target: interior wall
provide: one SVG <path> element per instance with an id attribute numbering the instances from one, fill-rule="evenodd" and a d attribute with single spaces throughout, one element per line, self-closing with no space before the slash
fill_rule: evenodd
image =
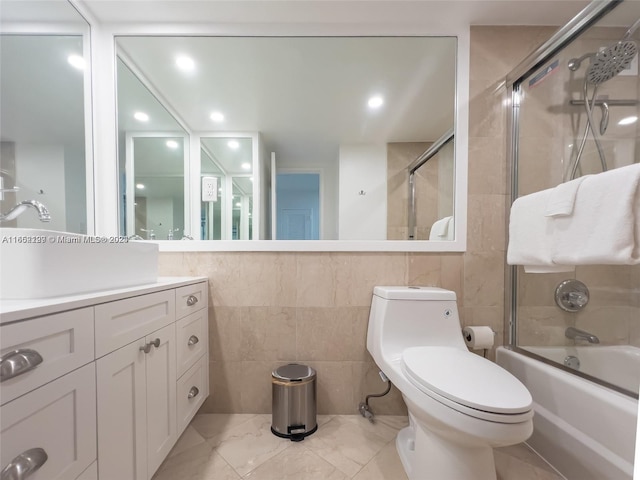
<path id="1" fill-rule="evenodd" d="M 354 413 L 366 394 L 382 391 L 384 387 L 377 374 L 378 370 L 366 349 L 366 330 L 372 291 L 374 285 L 425 285 L 438 286 L 456 291 L 462 325 L 489 325 L 497 332 L 496 345 L 502 344 L 504 299 L 506 177 L 505 152 L 505 113 L 502 105 L 503 93 L 495 94 L 496 86 L 522 58 L 553 33 L 554 28 L 490 27 L 472 27 L 471 32 L 469 155 L 468 247 L 466 253 L 326 253 L 264 252 L 160 253 L 160 275 L 202 275 L 209 278 L 210 378 L 212 394 L 203 407 L 203 412 L 270 413 L 271 399 L 270 372 L 278 366 L 293 361 L 308 363 L 318 371 L 318 411 L 322 414 Z M 394 388 L 390 396 L 370 401 L 374 412 L 382 414 L 400 414 L 406 411 L 401 397 Z"/>

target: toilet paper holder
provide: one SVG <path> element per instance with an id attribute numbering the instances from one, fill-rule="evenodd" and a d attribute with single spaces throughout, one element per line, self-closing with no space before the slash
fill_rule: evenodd
<path id="1" fill-rule="evenodd" d="M 496 333 L 490 326 L 465 326 L 462 330 L 464 340 L 467 347 L 472 350 L 485 350 L 485 355 L 487 350 L 494 346 Z"/>

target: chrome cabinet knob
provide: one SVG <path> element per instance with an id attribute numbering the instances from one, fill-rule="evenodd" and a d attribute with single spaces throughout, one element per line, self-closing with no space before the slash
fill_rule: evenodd
<path id="1" fill-rule="evenodd" d="M 197 297 L 193 295 L 189 295 L 186 302 L 187 304 L 187 306 L 191 306 L 195 305 L 198 301 L 198 299 Z"/>
<path id="2" fill-rule="evenodd" d="M 32 448 L 15 457 L 0 473 L 0 480 L 24 480 L 28 478 L 41 467 L 48 460 L 48 456 L 44 449 L 40 448 Z"/>
<path id="3" fill-rule="evenodd" d="M 150 352 L 152 346 L 156 347 L 157 349 L 160 345 L 160 338 L 156 338 L 154 341 L 146 343 L 144 346 L 139 346 L 139 350 L 145 352 L 143 353 L 147 354 Z"/>
<path id="4" fill-rule="evenodd" d="M 197 344 L 198 342 L 199 344 L 199 339 L 197 336 L 193 335 L 189 337 L 188 342 L 188 346 L 192 346 Z"/>
<path id="5" fill-rule="evenodd" d="M 7 353 L 0 357 L 0 383 L 27 372 L 33 369 L 38 365 L 43 362 L 43 358 L 37 351 L 30 349 L 18 349 Z"/>
<path id="6" fill-rule="evenodd" d="M 191 399 L 195 397 L 199 394 L 199 390 L 196 386 L 192 386 L 188 394 L 188 399 Z"/>

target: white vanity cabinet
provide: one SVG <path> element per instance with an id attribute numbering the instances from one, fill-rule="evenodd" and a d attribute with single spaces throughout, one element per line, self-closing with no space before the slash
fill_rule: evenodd
<path id="1" fill-rule="evenodd" d="M 28 478 L 32 480 L 75 480 L 96 460 L 96 407 L 93 308 L 82 308 L 2 325 L 0 332 L 1 375 L 0 380 L 0 470 L 7 469 L 7 478 Z M 24 469 L 32 471 L 31 475 L 11 476 Z"/>
<path id="2" fill-rule="evenodd" d="M 36 480 L 147 480 L 151 478 L 208 395 L 208 349 L 207 284 L 204 278 L 186 279 L 174 278 L 148 286 L 105 292 L 59 300 L 54 306 L 39 300 L 36 306 L 7 312 L 3 303 L 0 313 L 0 332 L 3 380 L 0 386 L 1 454 L 0 470 L 14 462 L 39 462 L 43 465 L 24 478 Z"/>

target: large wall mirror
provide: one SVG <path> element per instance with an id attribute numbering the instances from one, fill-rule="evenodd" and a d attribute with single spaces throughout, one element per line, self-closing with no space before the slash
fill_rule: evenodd
<path id="1" fill-rule="evenodd" d="M 456 119 L 457 38 L 444 36 L 380 37 L 326 37 L 116 36 L 118 80 L 121 188 L 135 188 L 139 173 L 128 158 L 126 139 L 142 129 L 131 117 L 147 101 L 171 114 L 174 124 L 156 124 L 151 115 L 143 129 L 175 138 L 176 124 L 184 131 L 192 153 L 181 173 L 185 173 L 183 211 L 183 224 L 174 219 L 171 227 L 184 229 L 177 235 L 162 234 L 162 238 L 188 238 L 211 240 L 252 240 L 425 241 L 450 242 L 456 239 L 456 213 L 465 211 L 456 202 L 457 175 L 454 143 Z M 127 205 L 137 201 L 122 194 L 121 214 L 127 216 Z M 120 100 L 125 96 L 129 119 L 124 119 Z M 121 221 L 121 228 L 128 234 L 139 234 Z M 128 71 L 133 78 L 126 80 L 119 70 Z"/>
<path id="2" fill-rule="evenodd" d="M 93 234 L 93 179 L 90 111 L 84 108 L 90 98 L 89 59 L 89 26 L 79 13 L 66 1 L 57 0 L 28 2 L 7 0 L 0 3 L 0 154 L 0 210 L 4 215 L 19 203 L 32 200 L 40 202 L 50 212 L 50 221 L 43 223 L 35 209 L 29 209 L 16 218 L 2 222 L 2 227 L 45 228 L 51 230 Z"/>

